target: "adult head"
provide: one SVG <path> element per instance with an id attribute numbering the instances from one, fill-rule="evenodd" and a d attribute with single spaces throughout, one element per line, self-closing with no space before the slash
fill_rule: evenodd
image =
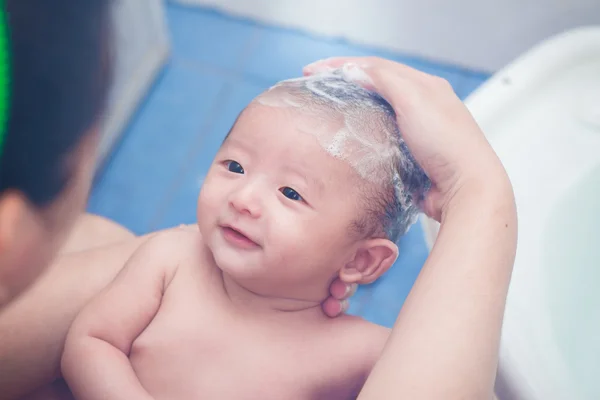
<path id="1" fill-rule="evenodd" d="M 6 123 L 1 127 L 3 138 L 0 150 L 0 305 L 7 302 L 34 280 L 53 257 L 85 203 L 95 163 L 95 150 L 98 139 L 98 121 L 103 109 L 110 79 L 110 57 L 109 0 L 2 0 L 7 38 L 5 45 L 7 79 L 9 96 Z"/>

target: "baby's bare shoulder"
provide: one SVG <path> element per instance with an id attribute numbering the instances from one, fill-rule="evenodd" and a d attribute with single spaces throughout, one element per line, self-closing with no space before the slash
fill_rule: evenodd
<path id="1" fill-rule="evenodd" d="M 195 255 L 194 252 L 201 248 L 200 243 L 200 234 L 196 231 L 175 228 L 154 233 L 148 236 L 146 240 L 137 248 L 125 265 L 126 269 L 137 268 L 138 265 L 146 271 L 146 274 L 154 274 L 168 277 L 166 278 L 170 282 L 182 265 L 188 265 Z"/>
<path id="2" fill-rule="evenodd" d="M 169 265 L 170 274 L 171 278 L 183 279 L 186 280 L 194 277 L 202 277 L 203 284 L 214 283 L 214 281 L 209 278 L 215 275 L 215 266 L 203 243 L 203 239 L 197 226 L 182 226 L 166 230 L 157 233 L 150 239 L 146 247 L 148 252 L 147 258 L 164 265 Z"/>
<path id="3" fill-rule="evenodd" d="M 157 232 L 151 235 L 146 242 L 139 250 L 145 253 L 147 257 L 162 259 L 167 259 L 182 258 L 187 256 L 195 250 L 201 247 L 201 235 L 197 229 L 185 227 L 179 227 Z"/>

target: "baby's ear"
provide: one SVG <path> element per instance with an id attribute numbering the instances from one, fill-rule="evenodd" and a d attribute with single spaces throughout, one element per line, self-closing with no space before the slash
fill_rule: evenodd
<path id="1" fill-rule="evenodd" d="M 346 283 L 352 283 L 367 284 L 373 282 L 389 269 L 396 260 L 398 256 L 398 247 L 390 240 L 381 238 L 365 240 L 356 251 L 354 259 L 349 262 L 341 269 L 339 274 L 342 281 Z"/>

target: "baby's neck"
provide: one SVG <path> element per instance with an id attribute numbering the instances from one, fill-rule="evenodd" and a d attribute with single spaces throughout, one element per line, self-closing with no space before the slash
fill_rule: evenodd
<path id="1" fill-rule="evenodd" d="M 303 315 L 308 318 L 312 316 L 320 318 L 324 316 L 321 307 L 321 301 L 273 296 L 267 296 L 256 293 L 246 288 L 237 282 L 225 272 L 222 272 L 224 289 L 228 297 L 234 306 L 246 312 L 265 315 L 267 314 L 276 315 Z"/>

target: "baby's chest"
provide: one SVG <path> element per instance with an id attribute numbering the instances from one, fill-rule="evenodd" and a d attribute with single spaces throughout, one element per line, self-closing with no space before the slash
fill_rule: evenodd
<path id="1" fill-rule="evenodd" d="M 159 313 L 153 322 L 134 344 L 130 358 L 133 366 L 143 386 L 157 399 L 191 399 L 195 398 L 224 399 L 275 399 L 304 400 L 317 398 L 314 393 L 321 385 L 327 385 L 327 367 L 330 362 L 326 354 L 320 354 L 305 341 L 274 330 L 266 330 L 230 317 L 217 307 L 205 305 L 203 309 L 197 310 L 195 314 L 184 313 L 181 306 Z"/>

